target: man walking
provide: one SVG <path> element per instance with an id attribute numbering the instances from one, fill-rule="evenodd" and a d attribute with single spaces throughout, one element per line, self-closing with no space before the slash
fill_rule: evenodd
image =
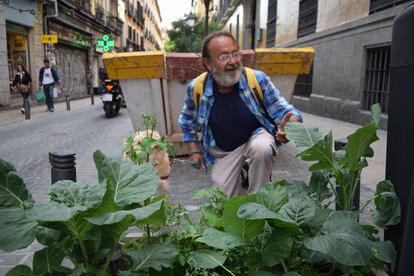
<path id="1" fill-rule="evenodd" d="M 252 91 L 247 80 L 246 73 L 248 68 L 244 69 L 241 60 L 241 55 L 236 41 L 232 35 L 226 32 L 217 32 L 209 35 L 204 42 L 202 52 L 202 62 L 208 73 L 204 80 L 202 94 L 198 101 L 194 96 L 197 79 L 190 82 L 187 88 L 183 107 L 179 120 L 190 154 L 190 163 L 205 166 L 212 167 L 211 173 L 213 185 L 222 188 L 229 197 L 257 191 L 262 185 L 270 180 L 274 158 L 278 154 L 276 144 L 287 143 L 284 127 L 288 121 L 302 121 L 302 114 L 287 102 L 263 72 L 252 70 L 262 93 L 262 100 L 258 97 L 256 91 Z M 250 165 L 248 177 L 249 185 L 246 191 L 241 185 L 240 174 L 246 159 Z M 199 144 L 197 133 L 200 129 L 202 136 Z"/>
<path id="2" fill-rule="evenodd" d="M 44 89 L 43 90 L 45 95 L 47 107 L 46 111 L 54 112 L 54 105 L 53 90 L 57 83 L 58 85 L 59 83 L 59 87 L 62 88 L 61 82 L 55 69 L 51 68 L 48 58 L 44 59 L 44 67 L 41 68 L 39 72 L 39 87 Z"/>

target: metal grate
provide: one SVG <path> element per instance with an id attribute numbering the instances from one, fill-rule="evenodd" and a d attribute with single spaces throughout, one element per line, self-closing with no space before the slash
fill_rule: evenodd
<path id="1" fill-rule="evenodd" d="M 404 3 L 412 1 L 413 0 L 371 0 L 370 3 L 370 14 L 384 10 Z"/>
<path id="2" fill-rule="evenodd" d="M 366 56 L 366 67 L 365 74 L 363 95 L 362 104 L 362 109 L 366 110 L 370 110 L 371 106 L 376 103 L 380 103 L 382 113 L 388 113 L 389 98 L 390 84 L 390 70 L 391 50 L 391 46 L 382 46 L 384 47 L 379 47 L 367 49 Z"/>
<path id="3" fill-rule="evenodd" d="M 268 14 L 267 31 L 266 46 L 267 48 L 274 47 L 275 45 L 276 28 L 277 14 L 277 0 L 270 0 L 269 3 L 268 10 Z"/>
<path id="4" fill-rule="evenodd" d="M 299 16 L 298 31 L 297 36 L 298 38 L 315 32 L 316 28 L 317 14 L 318 1 L 316 0 L 300 0 L 299 12 Z"/>
<path id="5" fill-rule="evenodd" d="M 312 92 L 313 72 L 313 65 L 309 73 L 310 74 L 302 74 L 297 76 L 297 79 L 295 85 L 293 94 L 297 96 L 308 97 L 310 97 Z"/>

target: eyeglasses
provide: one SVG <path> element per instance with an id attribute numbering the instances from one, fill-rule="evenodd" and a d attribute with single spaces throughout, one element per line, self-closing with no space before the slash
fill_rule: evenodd
<path id="1" fill-rule="evenodd" d="M 217 61 L 218 60 L 221 62 L 227 62 L 231 60 L 232 57 L 235 60 L 240 60 L 241 58 L 241 53 L 239 52 L 233 52 L 235 53 L 227 54 L 222 54 L 217 57 Z"/>

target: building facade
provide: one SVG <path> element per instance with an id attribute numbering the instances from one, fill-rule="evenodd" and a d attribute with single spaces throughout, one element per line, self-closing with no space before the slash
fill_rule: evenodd
<path id="1" fill-rule="evenodd" d="M 386 129 L 389 95 L 392 26 L 394 18 L 414 2 L 409 0 L 258 0 L 244 1 L 220 0 L 222 8 L 228 6 L 224 9 L 219 9 L 217 18 L 225 24 L 225 29 L 234 33 L 234 21 L 240 29 L 240 22 L 236 20 L 243 15 L 242 33 L 239 37 L 239 41 L 243 48 L 266 47 L 313 47 L 315 51 L 313 70 L 309 75 L 298 76 L 292 102 L 302 110 L 307 112 L 360 124 L 366 123 L 370 119 L 369 110 L 372 104 L 379 102 L 382 109 L 381 127 Z"/>
<path id="2" fill-rule="evenodd" d="M 162 20 L 157 0 L 125 0 L 125 21 L 123 45 L 124 45 L 126 51 L 140 51 L 159 50 L 163 49 L 163 42 L 160 28 L 160 24 Z"/>

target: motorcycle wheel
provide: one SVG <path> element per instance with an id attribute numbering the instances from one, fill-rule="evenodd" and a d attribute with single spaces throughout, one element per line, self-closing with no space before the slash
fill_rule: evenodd
<path id="1" fill-rule="evenodd" d="M 105 104 L 104 105 L 104 109 L 106 118 L 109 118 L 113 116 L 113 112 L 112 105 L 111 103 L 107 103 Z"/>
<path id="2" fill-rule="evenodd" d="M 121 107 L 121 100 L 117 100 L 115 104 L 116 105 L 115 108 L 115 113 L 116 115 L 119 111 Z"/>

